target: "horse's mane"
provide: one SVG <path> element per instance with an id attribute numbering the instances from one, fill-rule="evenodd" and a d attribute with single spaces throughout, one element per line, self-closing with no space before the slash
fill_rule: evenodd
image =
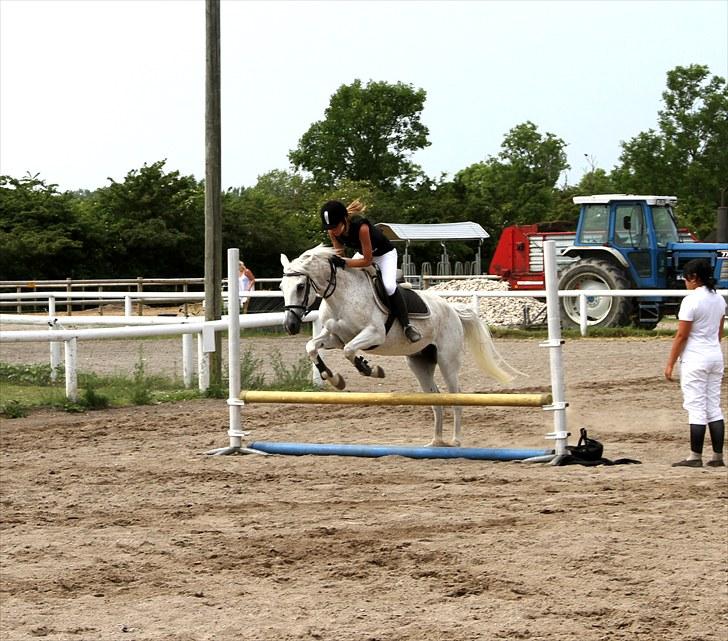
<path id="1" fill-rule="evenodd" d="M 336 254 L 336 250 L 333 247 L 322 244 L 320 244 L 306 251 L 291 262 L 295 265 L 300 265 L 301 262 L 307 258 L 311 257 L 320 258 L 327 261 Z"/>
<path id="2" fill-rule="evenodd" d="M 307 251 L 306 253 L 310 253 L 327 259 L 331 257 L 336 254 L 336 250 L 331 246 L 320 244 L 315 247 Z"/>

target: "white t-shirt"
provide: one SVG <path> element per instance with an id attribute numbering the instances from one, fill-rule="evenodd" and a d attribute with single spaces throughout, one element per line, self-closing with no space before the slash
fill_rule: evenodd
<path id="1" fill-rule="evenodd" d="M 723 357 L 718 339 L 718 330 L 726 313 L 726 302 L 724 298 L 714 292 L 709 291 L 707 287 L 702 286 L 697 288 L 683 298 L 678 315 L 678 319 L 684 321 L 692 321 L 692 328 L 681 356 L 681 360 L 722 361 Z"/>
<path id="2" fill-rule="evenodd" d="M 250 288 L 251 290 L 254 289 L 254 285 L 251 287 L 249 278 L 246 273 L 241 274 L 243 275 L 239 275 L 239 289 L 240 303 L 243 304 L 248 300 L 249 296 L 244 296 L 244 293 Z"/>

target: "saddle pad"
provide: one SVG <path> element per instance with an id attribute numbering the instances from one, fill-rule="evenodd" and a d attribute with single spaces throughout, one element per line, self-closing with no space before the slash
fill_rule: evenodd
<path id="1" fill-rule="evenodd" d="M 409 315 L 413 317 L 426 317 L 430 315 L 430 311 L 429 309 L 421 297 L 412 289 L 404 287 L 400 287 L 400 291 L 402 292 Z"/>

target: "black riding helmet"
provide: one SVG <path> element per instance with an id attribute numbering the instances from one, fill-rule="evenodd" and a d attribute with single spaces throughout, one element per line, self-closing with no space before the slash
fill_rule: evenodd
<path id="1" fill-rule="evenodd" d="M 322 207 L 320 212 L 322 224 L 322 230 L 334 229 L 339 223 L 345 221 L 347 217 L 347 210 L 345 205 L 339 201 L 333 200 L 325 203 Z"/>

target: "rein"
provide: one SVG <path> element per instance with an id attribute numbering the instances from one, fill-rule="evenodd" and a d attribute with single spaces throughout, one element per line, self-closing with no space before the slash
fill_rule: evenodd
<path id="1" fill-rule="evenodd" d="M 313 289 L 317 296 L 323 299 L 329 298 L 334 292 L 336 288 L 336 268 L 333 262 L 329 259 L 330 274 L 324 291 L 320 292 L 319 288 L 313 280 L 307 273 L 296 271 L 283 272 L 283 277 L 302 276 L 306 278 L 306 284 L 303 299 L 303 304 L 295 304 L 285 305 L 284 309 L 293 313 L 298 319 L 302 321 L 303 317 L 313 309 L 316 301 L 315 298 L 312 304 L 307 306 L 305 303 L 308 299 L 311 289 Z M 302 310 L 300 314 L 295 310 Z"/>

